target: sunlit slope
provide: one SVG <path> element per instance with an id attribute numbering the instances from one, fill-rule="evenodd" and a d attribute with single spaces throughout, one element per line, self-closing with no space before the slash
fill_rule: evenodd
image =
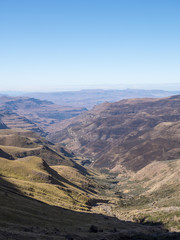
<path id="1" fill-rule="evenodd" d="M 96 191 L 94 189 L 96 185 L 88 176 L 89 174 L 86 169 L 76 163 L 70 158 L 65 155 L 66 151 L 62 152 L 58 151 L 56 146 L 52 145 L 52 144 L 28 131 L 27 131 L 9 129 L 1 131 L 0 139 L 0 143 L 5 145 L 0 145 L 0 175 L 9 179 L 9 181 L 14 183 L 17 187 L 19 189 L 29 196 L 33 196 L 35 198 L 51 204 L 68 208 L 87 208 L 87 203 L 89 198 L 93 197 Z M 67 175 L 62 176 L 50 167 L 51 164 L 63 169 L 68 167 L 71 176 Z M 74 183 L 71 178 L 77 174 L 78 172 L 78 178 Z"/>
<path id="2" fill-rule="evenodd" d="M 119 207 L 121 207 L 119 214 L 126 219 L 127 215 L 131 219 L 136 219 L 142 220 L 144 217 L 144 222 L 148 221 L 159 222 L 163 222 L 168 229 L 172 229 L 180 230 L 180 164 L 180 159 L 176 160 L 166 161 L 155 161 L 151 163 L 136 173 L 127 173 L 126 177 L 125 179 L 123 175 L 119 175 L 119 188 L 121 192 L 122 196 L 119 202 Z"/>
<path id="3" fill-rule="evenodd" d="M 124 222 L 117 219 L 92 213 L 90 208 L 92 207 L 91 203 L 101 201 L 108 202 L 109 196 L 101 195 L 101 182 L 96 183 L 96 179 L 101 176 L 93 171 L 88 170 L 74 162 L 73 159 L 68 157 L 67 149 L 62 150 L 60 146 L 55 146 L 52 144 L 28 131 L 24 131 L 2 130 L 0 140 L 1 144 L 0 171 L 0 238 L 3 239 L 58 239 L 68 239 L 70 233 L 73 237 L 69 238 L 88 240 L 92 239 L 92 231 L 94 239 L 104 238 L 108 240 L 113 238 L 116 239 L 123 235 L 127 239 L 131 239 L 133 235 L 135 240 L 137 235 L 144 236 L 156 231 L 156 234 L 166 234 L 161 226 L 145 226 L 129 222 Z M 47 158 L 51 163 L 55 155 L 57 158 L 56 165 L 50 166 L 46 163 Z M 88 211 L 89 213 L 82 211 Z M 95 225 L 95 231 L 93 226 Z"/>
<path id="4" fill-rule="evenodd" d="M 14 184 L 15 184 L 17 189 L 18 189 L 26 195 L 42 201 L 52 205 L 63 206 L 67 208 L 86 208 L 86 203 L 89 196 L 90 198 L 90 194 L 83 189 L 72 183 L 67 179 L 64 178 L 55 171 L 49 167 L 45 161 L 38 157 L 32 156 L 15 160 L 14 161 L 0 158 L 0 175 L 4 177 Z"/>
<path id="5" fill-rule="evenodd" d="M 0 130 L 0 149 L 5 152 L 9 155 L 10 155 L 12 159 L 15 159 L 28 156 L 38 156 L 42 158 L 50 165 L 57 165 L 61 164 L 73 166 L 74 166 L 78 165 L 70 159 L 67 155 L 71 156 L 72 154 L 66 150 L 62 146 L 58 148 L 54 145 L 43 138 L 34 133 L 33 132 L 19 129 L 2 129 L 4 130 Z"/>
<path id="6" fill-rule="evenodd" d="M 167 233 L 161 226 L 144 226 L 136 223 L 120 221 L 116 218 L 109 217 L 93 213 L 77 212 L 65 209 L 55 206 L 50 205 L 41 201 L 36 200 L 33 196 L 28 196 L 20 182 L 8 178 L 0 177 L 0 212 L 1 216 L 0 221 L 0 239 L 4 240 L 7 239 L 29 240 L 42 239 L 55 240 L 76 239 L 80 240 L 103 239 L 112 240 L 110 239 L 118 240 L 120 237 L 129 240 L 140 238 L 146 240 L 152 233 L 163 236 Z M 57 193 L 58 192 L 54 192 L 54 198 Z M 17 187 L 21 186 L 22 191 Z M 28 188 L 32 188 L 31 184 Z M 152 238 L 147 239 L 153 239 L 153 235 Z"/>
<path id="7" fill-rule="evenodd" d="M 100 185 L 95 182 L 92 178 L 87 177 L 87 175 L 82 173 L 81 169 L 74 167 L 67 166 L 61 165 L 57 165 L 59 166 L 51 166 L 51 168 L 52 168 L 56 171 L 62 176 L 67 179 L 71 182 L 84 189 L 89 190 L 95 193 L 98 193 L 101 187 Z M 88 176 L 90 173 L 91 177 L 94 176 L 94 173 L 88 171 Z M 96 197 L 98 197 L 97 195 Z M 101 197 L 100 195 L 99 197 Z"/>
<path id="8" fill-rule="evenodd" d="M 98 105 L 91 110 L 86 112 L 79 116 L 62 122 L 61 125 L 56 125 L 56 129 L 49 135 L 49 139 L 54 142 L 60 142 L 64 144 L 74 152 L 93 160 L 92 166 L 98 168 L 107 168 L 111 169 L 115 168 L 120 164 L 124 166 L 127 170 L 138 171 L 150 163 L 156 160 L 159 161 L 176 159 L 180 157 L 180 129 L 180 95 L 168 97 L 169 98 L 153 99 L 132 99 L 124 100 L 114 103 L 105 103 Z"/>

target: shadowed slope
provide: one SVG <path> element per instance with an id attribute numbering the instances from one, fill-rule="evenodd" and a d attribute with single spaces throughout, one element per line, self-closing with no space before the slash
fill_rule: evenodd
<path id="1" fill-rule="evenodd" d="M 0 119 L 0 129 L 7 129 L 7 127 Z"/>
<path id="2" fill-rule="evenodd" d="M 13 129 L 1 131 L 0 142 L 6 144 L 6 145 L 0 145 L 0 152 L 1 156 L 0 161 L 0 174 L 13 180 L 18 185 L 20 189 L 25 189 L 23 190 L 37 199 L 42 200 L 48 203 L 66 207 L 67 208 L 86 208 L 88 207 L 86 203 L 89 198 L 93 197 L 94 192 L 94 184 L 96 183 L 88 178 L 89 174 L 86 169 L 76 163 L 71 159 L 62 153 L 57 151 L 55 146 L 42 138 L 38 138 L 35 134 L 28 131 L 16 130 L 13 133 Z M 77 184 L 67 178 L 69 176 L 63 176 L 59 174 L 47 164 L 58 165 L 62 167 L 68 166 L 72 172 L 79 171 L 79 181 L 86 182 L 91 182 L 92 186 Z M 15 146 L 6 146 L 10 144 Z M 30 189 L 33 189 L 33 193 Z"/>
<path id="3" fill-rule="evenodd" d="M 9 155 L 8 159 L 14 159 L 35 155 L 33 156 L 38 156 L 42 158 L 50 165 L 57 165 L 62 164 L 72 166 L 78 166 L 78 164 L 74 162 L 68 156 L 64 156 L 68 154 L 68 150 L 64 151 L 66 150 L 62 147 L 58 147 L 58 149 L 55 145 L 34 133 L 30 131 L 23 130 L 17 129 L 3 129 L 5 130 L 0 130 L 0 146 L 1 152 L 7 153 L 7 157 Z M 79 168 L 83 169 L 80 165 Z M 85 168 L 84 171 L 86 171 Z"/>
<path id="4" fill-rule="evenodd" d="M 9 239 L 29 239 L 47 239 L 51 240 L 60 239 L 71 239 L 88 240 L 92 239 L 96 240 L 104 238 L 108 240 L 131 239 L 135 239 L 139 238 L 144 239 L 153 239 L 152 232 L 160 239 L 163 239 L 166 235 L 167 239 L 178 239 L 178 234 L 168 234 L 159 226 L 142 226 L 144 225 L 129 222 L 119 221 L 118 219 L 96 214 L 91 214 L 80 212 L 69 211 L 64 209 L 46 204 L 26 196 L 12 183 L 3 178 L 0 178 L 0 211 L 1 215 L 0 224 L 0 237 L 2 240 Z M 96 230 L 93 231 L 92 224 Z"/>
<path id="5" fill-rule="evenodd" d="M 33 198 L 41 200 L 52 205 L 54 204 L 60 206 L 64 206 L 67 208 L 73 207 L 77 209 L 86 208 L 86 203 L 88 198 L 90 197 L 91 193 L 86 192 L 86 190 L 81 188 L 73 183 L 72 183 L 60 175 L 55 171 L 48 166 L 45 161 L 38 157 L 33 156 L 27 157 L 19 159 L 13 161 L 2 158 L 0 158 L 0 175 L 8 178 L 10 182 L 12 182 L 28 196 L 32 196 Z"/>

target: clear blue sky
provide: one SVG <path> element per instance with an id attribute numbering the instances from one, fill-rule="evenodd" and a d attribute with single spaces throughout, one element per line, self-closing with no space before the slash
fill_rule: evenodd
<path id="1" fill-rule="evenodd" d="M 136 87 L 143 86 L 164 86 L 171 83 L 176 84 L 180 84 L 180 0 L 0 0 L 0 91 L 7 90 L 48 91 L 61 90 L 65 88 L 73 89 L 93 87 L 132 86 Z"/>

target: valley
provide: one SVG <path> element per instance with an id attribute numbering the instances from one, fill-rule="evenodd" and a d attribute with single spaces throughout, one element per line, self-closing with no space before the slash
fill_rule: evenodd
<path id="1" fill-rule="evenodd" d="M 96 212 L 99 212 L 113 216 L 123 220 L 129 220 L 137 222 L 146 224 L 151 223 L 158 224 L 162 223 L 169 229 L 171 229 L 171 231 L 180 230 L 180 183 L 179 179 L 180 171 L 180 159 L 176 160 L 172 160 L 171 162 L 161 161 L 163 162 L 154 162 L 136 173 L 129 172 L 118 174 L 108 173 L 107 180 L 109 188 L 104 194 L 107 196 L 111 196 L 110 204 L 99 204 L 92 209 Z M 106 181 L 105 179 L 102 181 Z"/>
<path id="2" fill-rule="evenodd" d="M 50 133 L 47 138 L 54 143 L 61 142 L 77 154 L 90 158 L 94 161 L 92 165 L 96 168 L 108 168 L 119 172 L 118 165 L 122 165 L 129 170 L 137 171 L 156 160 L 171 160 L 179 158 L 179 143 L 180 99 L 180 95 L 171 97 L 158 99 L 132 99 L 124 100 L 114 103 L 103 103 L 93 108 L 92 110 L 85 112 L 78 116 L 73 118 L 51 126 L 48 129 Z"/>
<path id="3" fill-rule="evenodd" d="M 0 0 L 0 40 L 1 44 L 0 59 L 0 218 L 0 240 L 180 240 L 180 33 L 180 0 L 136 0 L 97 0 L 44 0 Z"/>
<path id="4" fill-rule="evenodd" d="M 180 149 L 179 127 L 180 123 L 180 98 L 179 95 L 165 98 L 141 99 L 132 99 L 124 100 L 114 103 L 103 103 L 88 111 L 84 108 L 66 107 L 60 106 L 46 100 L 41 100 L 30 98 L 18 98 L 2 97 L 0 105 L 0 210 L 1 217 L 0 222 L 0 239 L 64 239 L 83 240 L 98 239 L 102 240 L 139 239 L 180 239 Z"/>

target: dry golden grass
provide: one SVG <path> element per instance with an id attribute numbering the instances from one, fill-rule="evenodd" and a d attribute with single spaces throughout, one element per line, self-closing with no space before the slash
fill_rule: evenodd
<path id="1" fill-rule="evenodd" d="M 54 170 L 58 172 L 60 175 L 69 180 L 69 181 L 74 183 L 82 187 L 85 186 L 87 186 L 89 181 L 91 181 L 85 176 L 81 174 L 83 173 L 81 173 L 75 168 L 68 166 L 59 165 L 57 166 L 51 166 Z"/>
<path id="2" fill-rule="evenodd" d="M 43 147 L 39 146 L 35 148 L 25 148 L 13 146 L 8 146 L 0 145 L 0 148 L 4 151 L 11 155 L 17 155 L 19 153 L 29 152 L 31 151 L 38 150 L 42 148 Z"/>
<path id="3" fill-rule="evenodd" d="M 112 226 L 109 228 L 105 218 L 97 216 L 94 219 L 93 215 L 86 215 L 78 216 L 72 212 L 67 213 L 58 208 L 58 214 L 63 214 L 63 221 L 61 216 L 55 216 L 55 212 L 52 206 L 61 207 L 71 210 L 84 211 L 90 210 L 88 203 L 102 202 L 106 204 L 108 200 L 112 203 L 104 208 L 111 212 L 107 215 L 115 214 L 111 208 L 111 204 L 119 199 L 115 195 L 112 186 L 116 176 L 112 173 L 109 175 L 105 173 L 100 173 L 93 170 L 87 170 L 77 164 L 67 157 L 61 156 L 57 149 L 50 145 L 43 145 L 43 140 L 38 143 L 37 138 L 31 136 L 30 132 L 17 131 L 18 134 L 30 134 L 26 138 L 39 146 L 35 148 L 12 146 L 0 146 L 1 149 L 10 154 L 15 156 L 15 160 L 9 160 L 4 158 L 0 158 L 0 179 L 1 183 L 0 190 L 0 208 L 3 224 L 8 223 L 30 224 L 32 221 L 35 225 L 42 226 L 44 223 L 52 226 L 51 220 L 55 226 L 55 222 L 62 225 L 70 228 L 75 225 L 79 225 L 73 221 L 78 221 L 83 227 L 87 235 L 90 223 L 98 222 L 98 227 L 106 228 L 107 231 L 112 231 Z M 153 179 L 147 180 L 152 174 L 153 164 L 149 170 L 144 169 L 144 173 L 137 173 L 136 177 L 128 175 L 128 171 L 126 172 L 122 171 L 121 177 L 125 174 L 126 180 L 118 188 L 122 190 L 128 189 L 127 194 L 131 194 L 134 190 L 137 193 L 141 184 L 145 186 L 144 192 L 151 197 L 150 186 L 154 186 Z M 164 170 L 166 166 L 162 162 L 158 169 L 162 169 L 162 177 L 166 175 L 167 180 L 163 182 L 163 184 L 156 188 L 157 192 L 153 197 L 159 197 L 158 194 L 166 194 L 163 188 L 164 184 L 170 183 L 170 177 Z M 60 160 L 61 165 L 49 167 L 44 159 L 51 159 Z M 1 139 L 6 140 L 10 139 L 12 135 L 17 133 L 8 130 L 3 132 Z M 172 162 L 168 165 L 169 171 L 172 170 L 171 173 L 178 174 L 177 168 L 180 166 Z M 131 213 L 132 221 L 134 216 L 140 216 L 138 209 L 135 212 L 135 208 L 139 208 L 139 205 L 135 206 L 131 206 Z M 174 192 L 170 196 L 171 204 L 173 200 L 176 205 Z M 159 209 L 169 202 L 166 201 L 159 203 Z M 174 221 L 177 221 L 179 214 L 174 215 Z M 23 157 L 23 154 L 28 154 L 31 156 Z M 17 158 L 17 154 L 21 154 L 21 158 Z M 157 182 L 156 175 L 154 175 L 154 181 Z M 157 169 L 157 164 L 155 163 L 154 169 Z M 122 226 L 127 229 L 131 226 Z M 38 153 L 38 157 L 33 155 Z M 146 231 L 145 226 L 143 231 Z M 145 206 L 147 206 L 145 201 Z"/>
<path id="4" fill-rule="evenodd" d="M 119 200 L 119 210 L 116 211 L 117 216 L 122 219 L 129 220 L 141 221 L 141 219 L 145 219 L 142 221 L 162 222 L 165 226 L 171 230 L 179 230 L 180 223 L 179 219 L 180 213 L 180 159 L 175 160 L 167 161 L 155 161 L 151 163 L 136 173 L 132 173 L 127 171 L 125 175 L 121 174 L 119 176 L 119 190 L 123 194 L 123 198 Z"/>
<path id="5" fill-rule="evenodd" d="M 75 184 L 71 184 L 68 180 L 59 175 L 54 171 L 53 172 L 44 161 L 38 157 L 32 156 L 30 157 L 22 158 L 14 161 L 0 158 L 0 175 L 8 178 L 8 181 L 16 185 L 17 190 L 18 189 L 26 195 L 42 201 L 52 205 L 62 206 L 68 208 L 84 209 L 87 207 L 86 204 L 90 196 L 84 191 L 78 188 Z"/>
<path id="6" fill-rule="evenodd" d="M 174 185 L 180 185 L 180 160 L 178 159 L 179 160 L 163 161 L 155 161 L 148 165 L 144 168 L 137 172 L 131 180 L 134 181 L 140 181 L 144 182 L 143 186 L 148 188 L 149 189 L 147 192 L 151 193 L 158 190 L 159 189 L 164 186 L 176 184 Z M 177 190 L 178 192 L 178 187 Z"/>
<path id="7" fill-rule="evenodd" d="M 131 239 L 132 235 L 136 239 L 141 236 L 149 236 L 152 232 L 159 234 L 164 233 L 161 227 L 151 226 L 145 226 L 129 222 L 120 221 L 116 218 L 109 217 L 93 213 L 81 212 L 72 211 L 57 207 L 58 201 L 63 200 L 67 207 L 69 199 L 67 195 L 62 192 L 60 195 L 60 191 L 55 189 L 55 186 L 47 187 L 47 184 L 39 183 L 28 182 L 11 178 L 2 178 L 1 176 L 0 181 L 0 239 L 19 239 L 17 240 L 48 239 L 54 240 L 77 239 L 81 240 L 100 239 L 119 239 L 119 236 L 124 236 L 124 239 Z M 90 229 L 93 224 L 99 230 L 96 232 L 90 232 Z M 34 191 L 34 196 L 28 196 L 28 191 L 32 194 Z M 44 195 L 44 200 L 42 194 L 37 191 L 43 191 Z M 57 203 L 54 201 L 56 197 Z M 144 240 L 148 238 L 140 238 Z M 48 197 L 49 195 L 49 199 L 45 199 Z M 42 201 L 37 201 L 38 199 Z"/>

